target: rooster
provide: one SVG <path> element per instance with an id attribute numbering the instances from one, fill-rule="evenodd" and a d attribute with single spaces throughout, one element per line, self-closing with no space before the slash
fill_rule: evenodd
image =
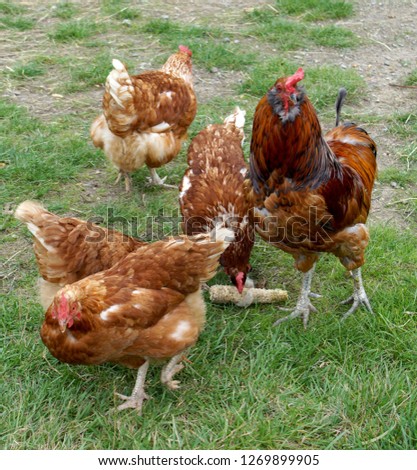
<path id="1" fill-rule="evenodd" d="M 159 177 L 155 169 L 169 162 L 178 154 L 187 135 L 187 130 L 195 117 L 197 104 L 193 88 L 191 52 L 186 46 L 179 46 L 179 51 L 169 57 L 160 70 L 149 71 L 136 75 L 129 75 L 125 66 L 117 59 L 113 60 L 113 69 L 107 78 L 103 102 L 103 113 L 93 122 L 90 132 L 94 145 L 102 149 L 108 158 L 120 171 L 116 183 L 124 176 L 126 192 L 131 192 L 131 173 L 146 164 L 150 170 L 152 183 L 172 187 L 164 184 L 164 180 Z"/>
<path id="2" fill-rule="evenodd" d="M 146 243 L 111 229 L 106 229 L 95 224 L 71 217 L 60 217 L 48 211 L 39 203 L 32 201 L 25 201 L 19 205 L 15 212 L 15 217 L 25 223 L 34 237 L 34 249 L 40 273 L 43 278 L 40 283 L 40 297 L 42 306 L 47 309 L 57 291 L 67 284 L 73 283 L 97 272 L 108 269 L 130 253 Z"/>
<path id="3" fill-rule="evenodd" d="M 369 234 L 365 225 L 370 207 L 372 190 L 376 172 L 376 145 L 366 131 L 352 123 L 339 124 L 339 115 L 345 91 L 339 92 L 336 108 L 337 112 L 336 127 L 323 136 L 317 115 L 303 88 L 298 85 L 305 75 L 301 67 L 294 75 L 278 79 L 274 85 L 258 103 L 254 117 L 250 159 L 250 183 L 247 187 L 257 231 L 264 240 L 292 255 L 295 260 L 295 267 L 303 273 L 302 289 L 295 308 L 291 314 L 278 320 L 275 325 L 292 318 L 301 317 L 306 328 L 310 312 L 316 310 L 309 300 L 311 296 L 310 287 L 315 265 L 321 252 L 329 252 L 337 256 L 345 268 L 353 273 L 354 294 L 346 302 L 354 302 L 343 318 L 347 318 L 362 304 L 373 312 L 363 285 L 360 268 L 364 263 L 364 252 L 369 240 Z"/>
<path id="4" fill-rule="evenodd" d="M 243 155 L 242 144 L 244 137 L 243 127 L 245 122 L 245 112 L 237 107 L 234 113 L 225 119 L 223 124 L 210 125 L 199 133 L 191 142 L 188 152 L 188 167 L 182 181 L 179 200 L 183 221 L 183 230 L 189 235 L 208 232 L 220 221 L 224 222 L 228 228 L 232 228 L 235 232 L 235 241 L 230 244 L 220 259 L 220 263 L 238 291 L 242 293 L 244 286 L 253 287 L 253 282 L 246 277 L 250 268 L 249 259 L 254 241 L 254 232 L 248 218 L 249 207 L 244 194 L 243 185 L 247 170 Z"/>
<path id="5" fill-rule="evenodd" d="M 201 291 L 201 284 L 214 276 L 221 255 L 233 238 L 233 232 L 225 228 L 221 228 L 212 233 L 190 237 L 182 236 L 153 243 L 139 248 L 106 271 L 94 274 L 77 282 L 63 287 L 55 296 L 53 302 L 47 310 L 41 330 L 41 338 L 53 356 L 63 362 L 74 364 L 99 364 L 111 362 L 138 369 L 137 379 L 131 396 L 117 395 L 125 401 L 118 409 L 134 408 L 141 412 L 143 400 L 147 398 L 144 387 L 148 365 L 153 361 L 168 361 L 162 369 L 161 382 L 171 389 L 177 389 L 179 383 L 172 378 L 183 367 L 180 363 L 186 350 L 196 342 L 205 322 L 205 306 Z"/>

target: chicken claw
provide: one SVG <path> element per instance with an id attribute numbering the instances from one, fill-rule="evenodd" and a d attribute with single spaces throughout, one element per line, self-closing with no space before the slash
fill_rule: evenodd
<path id="1" fill-rule="evenodd" d="M 135 385 L 131 396 L 121 395 L 123 394 L 116 393 L 117 396 L 126 402 L 118 406 L 118 410 L 124 410 L 122 409 L 132 408 L 137 409 L 138 413 L 141 414 L 142 405 L 144 400 L 150 397 L 145 393 L 144 389 L 144 385 L 149 364 L 149 360 L 145 360 L 147 361 L 138 369 L 138 373 Z"/>
<path id="2" fill-rule="evenodd" d="M 314 307 L 310 301 L 310 297 L 317 297 L 317 293 L 312 295 L 310 291 L 312 278 L 314 273 L 315 264 L 311 269 L 305 273 L 303 278 L 301 291 L 295 308 L 290 315 L 279 319 L 272 326 L 276 326 L 285 321 L 293 319 L 298 317 L 302 317 L 304 328 L 307 328 L 308 321 L 310 312 L 316 313 L 317 309 Z M 280 308 L 280 310 L 291 310 L 291 309 Z"/>
<path id="3" fill-rule="evenodd" d="M 165 183 L 167 176 L 160 178 L 155 169 L 153 168 L 149 168 L 151 175 L 151 177 L 147 179 L 149 183 L 155 185 L 161 186 L 167 188 L 174 189 L 178 189 L 178 186 L 166 184 Z"/>
<path id="4" fill-rule="evenodd" d="M 309 300 L 305 301 L 300 299 L 297 303 L 295 308 L 290 315 L 279 319 L 272 326 L 276 326 L 288 320 L 295 319 L 293 318 L 301 317 L 303 321 L 304 328 L 308 328 L 307 327 L 310 312 L 317 313 L 317 309 L 313 306 Z M 287 309 L 281 307 L 280 310 L 285 311 L 290 311 L 293 309 Z"/>
<path id="5" fill-rule="evenodd" d="M 115 394 L 126 402 L 120 405 L 119 405 L 117 409 L 120 410 L 126 409 L 130 408 L 137 409 L 139 414 L 141 414 L 142 406 L 144 400 L 151 398 L 144 392 L 140 393 L 142 394 L 138 394 L 135 396 L 128 396 L 117 393 Z"/>
<path id="6" fill-rule="evenodd" d="M 352 271 L 352 275 L 354 286 L 354 291 L 352 296 L 345 300 L 340 303 L 343 305 L 348 304 L 353 302 L 352 307 L 342 316 L 342 321 L 349 317 L 353 313 L 362 305 L 364 305 L 370 313 L 374 314 L 373 310 L 371 306 L 363 285 L 361 273 L 361 269 L 359 268 Z"/>
<path id="7" fill-rule="evenodd" d="M 184 368 L 184 365 L 180 363 L 183 357 L 183 353 L 180 353 L 172 358 L 163 368 L 161 372 L 161 382 L 171 390 L 175 390 L 180 388 L 180 381 L 176 380 L 172 380 L 173 376 L 178 372 Z"/>

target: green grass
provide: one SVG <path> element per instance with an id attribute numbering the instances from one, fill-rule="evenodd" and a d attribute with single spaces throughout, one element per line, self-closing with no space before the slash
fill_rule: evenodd
<path id="1" fill-rule="evenodd" d="M 70 181 L 77 175 L 81 168 L 92 167 L 96 163 L 95 152 L 80 129 L 69 129 L 64 123 L 46 124 L 31 116 L 21 108 L 4 101 L 0 101 L 0 132 L 4 136 L 1 155 L 1 160 L 8 163 L 6 167 L 1 170 L 5 183 L 2 187 L 1 195 L 3 201 L 8 201 L 16 191 L 16 187 L 26 188 L 28 198 L 39 198 L 53 190 L 58 190 L 61 184 Z"/>
<path id="2" fill-rule="evenodd" d="M 56 5 L 54 10 L 53 12 L 53 16 L 54 16 L 61 19 L 65 19 L 67 20 L 72 18 L 79 12 L 79 8 L 73 3 L 69 1 L 62 1 Z"/>
<path id="3" fill-rule="evenodd" d="M 358 45 L 358 39 L 351 31 L 344 28 L 333 25 L 313 25 L 305 23 L 301 21 L 289 19 L 274 12 L 267 8 L 261 8 L 246 14 L 246 18 L 253 24 L 248 28 L 248 33 L 259 38 L 259 39 L 273 43 L 281 51 L 289 51 L 302 48 L 309 49 L 313 46 L 321 46 L 337 48 L 351 48 Z"/>
<path id="4" fill-rule="evenodd" d="M 414 69 L 407 77 L 404 85 L 411 86 L 417 85 L 417 69 Z"/>
<path id="5" fill-rule="evenodd" d="M 388 183 L 394 182 L 398 184 L 403 187 L 407 187 L 408 185 L 416 183 L 417 179 L 417 171 L 408 171 L 392 167 L 380 171 L 378 174 L 378 180 L 382 183 Z"/>
<path id="6" fill-rule="evenodd" d="M 13 15 L 20 14 L 25 12 L 25 8 L 9 1 L 7 2 L 0 2 L 0 13 L 6 14 L 9 15 Z"/>
<path id="7" fill-rule="evenodd" d="M 137 19 L 141 17 L 141 13 L 139 9 L 135 8 L 132 8 L 129 6 L 131 2 L 124 0 L 104 0 L 101 2 L 101 9 L 106 16 L 110 15 L 120 20 L 128 19 L 131 20 Z"/>
<path id="8" fill-rule="evenodd" d="M 320 66 L 316 67 L 310 67 L 305 69 L 305 78 L 302 83 L 305 87 L 308 95 L 315 107 L 319 110 L 329 107 L 335 102 L 339 88 L 343 86 L 347 89 L 349 103 L 358 99 L 364 87 L 364 83 L 362 79 L 355 70 L 346 70 L 333 66 Z M 277 79 L 284 76 L 293 74 L 297 70 L 298 65 L 282 59 L 280 60 L 272 60 L 261 63 L 252 68 L 250 76 L 240 87 L 240 91 L 259 98 L 265 94 L 268 89 L 272 87 Z"/>
<path id="9" fill-rule="evenodd" d="M 104 32 L 105 28 L 105 24 L 100 24 L 100 25 L 93 21 L 89 20 L 76 20 L 58 24 L 55 28 L 49 35 L 50 39 L 59 42 L 68 42 L 86 39 L 91 37 L 99 32 Z"/>
<path id="10" fill-rule="evenodd" d="M 35 56 L 30 60 L 26 62 L 19 62 L 15 64 L 11 70 L 7 71 L 7 75 L 12 78 L 20 80 L 37 77 L 43 75 L 47 73 L 48 69 L 64 62 L 60 57 L 49 55 L 41 54 Z"/>
<path id="11" fill-rule="evenodd" d="M 275 5 L 278 11 L 290 15 L 295 15 L 306 21 L 318 21 L 334 19 L 343 19 L 351 16 L 353 12 L 353 7 L 352 2 L 341 0 L 277 0 Z"/>
<path id="12" fill-rule="evenodd" d="M 199 105 L 197 116 L 189 130 L 190 139 L 211 122 L 220 122 L 238 105 L 247 110 L 244 151 L 248 156 L 253 113 L 257 102 L 280 76 L 293 73 L 300 65 L 288 59 L 306 46 L 291 33 L 297 23 L 284 15 L 296 15 L 301 25 L 300 34 L 335 27 L 328 19 L 336 19 L 337 1 L 326 12 L 324 0 L 315 2 L 317 8 L 306 10 L 307 1 L 277 2 L 280 17 L 271 10 L 274 20 L 289 28 L 280 35 L 290 53 L 273 59 L 259 36 L 249 37 L 246 26 L 235 34 L 228 25 L 216 27 L 153 19 L 130 15 L 130 2 L 105 1 L 96 4 L 88 18 L 76 2 L 57 3 L 52 22 L 38 23 L 36 32 L 41 40 L 32 42 L 29 59 L 24 41 L 5 75 L 10 90 L 25 91 L 11 100 L 0 99 L 0 199 L 4 205 L 0 214 L 0 334 L 2 342 L 1 381 L 2 413 L 0 448 L 17 449 L 416 449 L 417 353 L 417 256 L 415 183 L 417 120 L 414 112 L 389 116 L 364 115 L 369 111 L 361 97 L 367 90 L 358 73 L 322 63 L 316 67 L 306 67 L 305 90 L 321 115 L 334 121 L 334 102 L 340 85 L 348 88 L 345 116 L 351 105 L 368 123 L 387 124 L 387 136 L 399 141 L 397 166 L 380 172 L 380 185 L 398 182 L 394 208 L 404 217 L 400 229 L 385 223 L 372 225 L 362 278 L 376 315 L 361 309 L 342 324 L 339 320 L 347 308 L 338 303 L 351 294 L 352 286 L 337 258 L 327 254 L 319 260 L 312 288 L 324 297 L 312 301 L 317 308 L 306 331 L 297 319 L 273 328 L 272 323 L 284 314 L 275 305 L 255 306 L 245 309 L 211 304 L 207 297 L 207 325 L 188 357 L 191 361 L 178 376 L 183 388 L 174 392 L 164 389 L 159 382 L 160 367 L 153 364 L 147 379 L 147 392 L 154 398 L 145 403 L 142 418 L 133 411 L 118 412 L 114 392 L 131 393 L 136 372 L 110 364 L 94 367 L 68 365 L 55 361 L 38 336 L 44 315 L 37 299 L 37 270 L 30 233 L 9 213 L 24 199 L 38 199 L 54 212 L 85 218 L 102 217 L 103 223 L 150 240 L 148 217 L 154 217 L 156 238 L 175 232 L 175 225 L 163 223 L 163 216 L 178 214 L 177 191 L 146 186 L 147 168 L 133 173 L 133 193 L 127 198 L 121 186 L 114 186 L 116 171 L 90 142 L 89 128 L 101 105 L 93 87 L 102 84 L 111 67 L 111 57 L 120 57 L 135 72 L 143 69 L 141 61 L 153 61 L 157 67 L 182 42 L 192 49 Z M 294 270 L 292 257 L 257 240 L 251 261 L 254 279 L 289 291 L 288 308 L 295 305 L 302 277 Z M 157 172 L 171 184 L 179 183 L 186 167 L 187 144 L 173 161 Z M 0 13 L 7 16 L 27 15 L 29 9 L 0 1 Z M 44 92 L 48 114 L 21 98 Z M 206 82 L 204 69 L 220 68 L 215 97 L 213 84 Z M 269 24 L 262 19 L 256 27 L 271 35 Z M 224 274 L 219 273 L 210 283 L 228 283 Z M 130 28 L 120 27 L 121 19 L 135 19 Z M 50 105 L 49 94 L 67 94 Z M 30 11 L 30 16 L 39 20 L 43 12 Z M 328 35 L 331 43 L 322 46 L 332 48 L 337 38 Z M 87 25 L 84 33 L 75 32 L 79 25 Z M 326 21 L 318 27 L 306 20 Z M 223 83 L 226 75 L 233 75 L 232 83 Z M 16 31 L 2 31 L 14 40 Z M 223 70 L 236 70 L 237 74 L 222 74 Z"/>
<path id="13" fill-rule="evenodd" d="M 16 65 L 13 69 L 9 74 L 12 77 L 19 79 L 25 79 L 40 76 L 45 74 L 45 69 L 41 64 L 36 61 L 30 61 L 20 65 Z"/>
<path id="14" fill-rule="evenodd" d="M 35 20 L 24 15 L 27 11 L 26 7 L 18 5 L 14 2 L 0 2 L 0 30 L 4 29 L 8 29 L 21 31 L 25 31 L 33 28 L 35 24 Z"/>
<path id="15" fill-rule="evenodd" d="M 50 75 L 52 70 L 56 68 L 56 67 L 67 66 L 69 62 L 74 62 L 69 59 L 55 54 L 46 55 L 45 53 L 40 53 L 40 54 L 32 56 L 30 60 L 20 61 L 16 62 L 13 66 L 10 67 L 3 73 L 10 78 L 19 80 L 19 84 L 23 80 L 30 78 L 35 78 L 46 74 Z"/>
<path id="16" fill-rule="evenodd" d="M 314 43 L 320 46 L 339 48 L 351 48 L 355 47 L 358 43 L 358 39 L 351 31 L 332 25 L 326 26 L 318 27 L 311 29 L 308 33 L 308 37 L 312 39 Z"/>
<path id="17" fill-rule="evenodd" d="M 19 31 L 24 31 L 32 29 L 34 27 L 35 21 L 32 19 L 21 16 L 4 16 L 0 18 L 0 30 L 5 28 L 18 30 Z"/>
<path id="18" fill-rule="evenodd" d="M 141 31 L 145 33 L 159 38 L 160 43 L 170 47 L 170 50 L 176 50 L 179 44 L 183 44 L 188 46 L 193 53 L 193 63 L 204 67 L 209 70 L 215 67 L 234 70 L 238 70 L 246 67 L 253 63 L 256 58 L 255 53 L 245 53 L 237 44 L 227 44 L 222 41 L 228 35 L 219 28 L 211 28 L 199 26 L 193 26 L 183 25 L 167 20 L 156 19 L 147 22 L 141 27 Z"/>
<path id="19" fill-rule="evenodd" d="M 406 138 L 415 137 L 417 134 L 417 108 L 414 112 L 408 113 L 397 113 L 392 116 L 389 120 L 389 131 L 395 135 L 401 138 Z"/>
<path id="20" fill-rule="evenodd" d="M 112 69 L 112 57 L 107 50 L 96 54 L 92 55 L 91 60 L 73 61 L 67 62 L 68 77 L 69 79 L 63 86 L 63 91 L 69 93 L 81 91 L 91 86 L 103 84 L 105 81 L 107 76 Z"/>
<path id="21" fill-rule="evenodd" d="M 415 174 L 417 170 L 417 109 L 415 111 L 408 113 L 395 114 L 388 119 L 388 129 L 390 133 L 401 139 L 405 142 L 405 146 L 398 152 L 402 162 L 406 165 L 407 171 L 411 170 L 411 174 Z"/>
<path id="22" fill-rule="evenodd" d="M 245 310 L 236 307 L 208 305 L 208 323 L 199 341 L 188 357 L 192 361 L 181 374 L 183 388 L 177 392 L 165 391 L 158 382 L 159 367 L 154 366 L 148 378 L 148 391 L 154 399 L 145 403 L 143 417 L 138 417 L 135 412 L 116 413 L 114 391 L 129 392 L 134 382 L 134 372 L 117 366 L 86 367 L 61 364 L 50 356 L 39 339 L 38 329 L 42 319 L 42 312 L 34 299 L 35 263 L 31 260 L 29 268 L 19 265 L 24 274 L 16 287 L 18 291 L 4 298 L 0 319 L 2 330 L 7 331 L 2 368 L 9 379 L 1 391 L 9 410 L 3 426 L 6 448 L 72 448 L 91 449 L 124 447 L 146 449 L 217 449 L 221 448 L 240 449 L 301 449 L 327 448 L 332 449 L 413 449 L 417 443 L 415 402 L 417 393 L 413 384 L 417 378 L 415 343 L 417 339 L 416 318 L 405 313 L 415 306 L 415 281 L 412 277 L 417 260 L 416 238 L 389 228 L 376 227 L 371 230 L 371 240 L 363 276 L 377 315 L 360 311 L 344 323 L 338 321 L 345 308 L 334 306 L 351 291 L 350 281 L 343 278 L 343 270 L 333 257 L 326 257 L 319 262 L 314 286 L 324 297 L 314 302 L 321 312 L 313 316 L 308 330 L 304 331 L 299 321 L 272 328 L 271 324 L 280 314 L 274 306 L 255 307 Z M 255 249 L 253 264 L 290 284 L 291 304 L 300 278 L 292 271 L 290 257 L 263 244 Z M 390 282 L 399 287 L 387 290 L 382 287 Z M 23 427 L 26 432 L 13 432 Z"/>

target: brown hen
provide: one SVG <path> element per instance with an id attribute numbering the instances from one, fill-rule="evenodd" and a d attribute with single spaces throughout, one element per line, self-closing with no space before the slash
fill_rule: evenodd
<path id="1" fill-rule="evenodd" d="M 252 287 L 254 283 L 246 277 L 250 268 L 249 260 L 254 241 L 254 233 L 253 228 L 249 221 L 249 206 L 244 194 L 243 185 L 247 170 L 242 149 L 242 144 L 244 137 L 243 127 L 245 122 L 245 112 L 237 107 L 234 113 L 226 118 L 223 124 L 210 125 L 202 131 L 192 140 L 188 152 L 188 167 L 182 181 L 179 200 L 183 221 L 183 230 L 189 235 L 209 232 L 219 221 L 224 223 L 235 232 L 235 241 L 231 243 L 221 257 L 220 263 L 240 294 L 245 286 Z"/>
<path id="2" fill-rule="evenodd" d="M 139 248 L 108 270 L 92 275 L 61 289 L 56 295 L 45 316 L 41 331 L 42 340 L 53 355 L 62 362 L 74 364 L 99 364 L 111 362 L 138 369 L 137 380 L 131 396 L 118 395 L 126 401 L 118 409 L 135 408 L 140 412 L 143 400 L 147 398 L 144 388 L 146 373 L 150 362 L 154 360 L 169 362 L 162 368 L 161 381 L 172 390 L 178 388 L 178 382 L 173 380 L 173 375 L 182 368 L 181 360 L 185 351 L 196 342 L 205 322 L 205 306 L 201 292 L 201 283 L 214 276 L 221 255 L 233 237 L 233 232 L 224 228 L 212 233 L 189 238 L 185 236 L 164 240 Z"/>
<path id="3" fill-rule="evenodd" d="M 167 61 L 160 70 L 149 71 L 136 75 L 129 75 L 124 65 L 117 59 L 113 60 L 113 69 L 108 76 L 103 101 L 103 114 L 93 122 L 90 132 L 95 147 L 102 148 L 107 157 L 119 170 L 118 180 L 124 175 L 127 192 L 131 190 L 131 173 L 146 164 L 150 168 L 152 183 L 166 186 L 157 174 L 155 169 L 169 162 L 178 154 L 187 135 L 187 130 L 195 117 L 197 104 L 192 82 L 192 73 L 191 52 L 186 46 L 179 46 L 179 51 L 169 57 Z"/>
<path id="4" fill-rule="evenodd" d="M 25 223 L 34 237 L 34 249 L 39 269 L 42 279 L 40 285 L 40 296 L 42 305 L 46 309 L 50 304 L 57 291 L 65 285 L 73 283 L 97 272 L 108 269 L 122 259 L 128 254 L 146 243 L 113 230 L 104 228 L 92 223 L 71 217 L 60 217 L 48 211 L 38 202 L 30 201 L 25 201 L 18 206 L 15 213 L 16 218 Z"/>
<path id="5" fill-rule="evenodd" d="M 323 137 L 317 114 L 302 87 L 296 84 L 305 76 L 300 68 L 293 76 L 278 79 L 275 84 L 259 102 L 255 112 L 251 145 L 249 197 L 253 210 L 257 232 L 269 243 L 291 254 L 295 260 L 295 267 L 304 273 L 302 288 L 295 310 L 288 316 L 277 321 L 276 325 L 285 320 L 301 316 L 306 327 L 310 311 L 316 311 L 309 300 L 311 281 L 315 264 L 321 252 L 332 252 L 352 274 L 354 283 L 354 294 L 348 301 L 354 302 L 343 318 L 347 317 L 362 304 L 372 311 L 362 283 L 360 267 L 364 264 L 364 252 L 369 240 L 369 234 L 365 224 L 371 204 L 371 194 L 376 173 L 376 145 L 365 130 L 351 123 L 338 126 L 339 114 L 345 91 L 341 91 L 338 98 L 336 127 Z"/>

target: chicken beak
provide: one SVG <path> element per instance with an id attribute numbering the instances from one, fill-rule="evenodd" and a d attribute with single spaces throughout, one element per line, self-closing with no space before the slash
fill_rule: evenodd
<path id="1" fill-rule="evenodd" d="M 60 333 L 64 333 L 66 331 L 67 325 L 67 321 L 65 320 L 59 320 L 58 322 L 60 331 L 62 332 Z"/>

